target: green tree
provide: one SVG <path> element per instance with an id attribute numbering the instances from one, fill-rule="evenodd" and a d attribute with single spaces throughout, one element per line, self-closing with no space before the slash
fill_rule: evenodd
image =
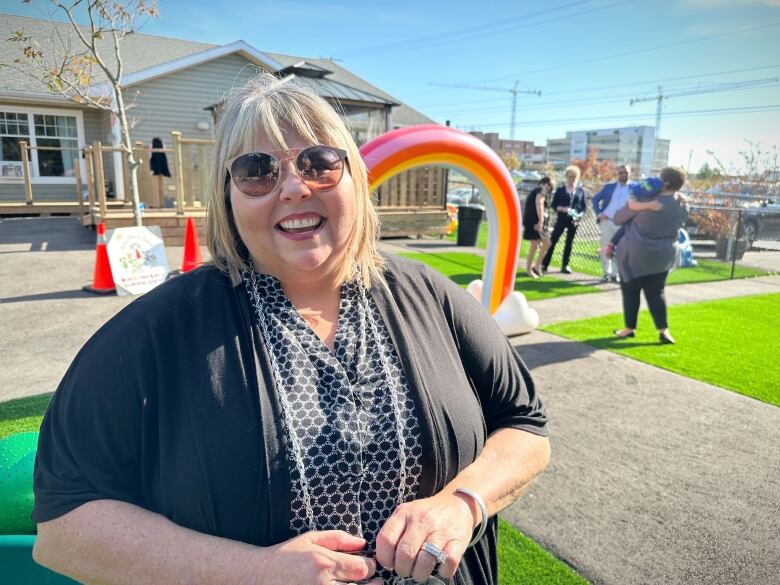
<path id="1" fill-rule="evenodd" d="M 520 162 L 516 155 L 512 152 L 504 151 L 499 155 L 502 160 L 509 171 L 519 170 L 521 166 Z"/>

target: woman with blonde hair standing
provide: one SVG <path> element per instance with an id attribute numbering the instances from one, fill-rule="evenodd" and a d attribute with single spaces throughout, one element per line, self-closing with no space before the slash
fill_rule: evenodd
<path id="1" fill-rule="evenodd" d="M 265 76 L 236 91 L 224 104 L 217 131 L 207 235 L 213 263 L 172 279 L 135 301 L 105 325 L 82 349 L 58 389 L 42 425 L 35 477 L 36 561 L 81 581 L 107 583 L 188 583 L 268 585 L 335 585 L 360 581 L 374 584 L 419 583 L 498 584 L 495 514 L 518 497 L 549 460 L 545 413 L 527 368 L 489 314 L 458 286 L 423 265 L 377 253 L 378 220 L 369 192 L 365 166 L 345 123 L 325 101 L 292 83 Z"/>
<path id="2" fill-rule="evenodd" d="M 567 274 L 571 273 L 569 265 L 574 239 L 576 234 L 579 216 L 585 212 L 586 206 L 585 192 L 579 182 L 581 171 L 576 165 L 570 165 L 564 170 L 565 182 L 554 193 L 551 206 L 556 212 L 556 219 L 551 236 L 550 246 L 542 262 L 542 271 L 547 272 L 556 246 L 564 230 L 567 232 L 561 263 L 561 272 Z"/>

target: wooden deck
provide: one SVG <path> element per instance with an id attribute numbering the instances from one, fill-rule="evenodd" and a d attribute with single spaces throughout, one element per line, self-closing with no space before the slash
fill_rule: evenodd
<path id="1" fill-rule="evenodd" d="M 108 201 L 106 217 L 101 217 L 99 205 L 80 205 L 70 202 L 0 203 L 0 216 L 71 216 L 80 218 L 82 225 L 93 226 L 103 222 L 108 229 L 133 226 L 134 222 L 131 204 L 121 201 Z M 378 207 L 381 224 L 381 237 L 392 237 L 432 235 L 441 235 L 446 233 L 447 221 L 447 210 L 426 206 L 390 207 Z M 194 217 L 200 236 L 204 238 L 206 207 L 185 207 L 181 215 L 176 209 L 148 209 L 144 211 L 142 220 L 145 225 L 159 225 L 167 245 L 182 245 L 188 217 Z"/>

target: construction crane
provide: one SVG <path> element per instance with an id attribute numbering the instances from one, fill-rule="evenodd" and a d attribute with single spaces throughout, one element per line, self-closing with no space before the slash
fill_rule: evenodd
<path id="1" fill-rule="evenodd" d="M 512 104 L 510 130 L 510 138 L 514 140 L 516 119 L 517 97 L 518 94 L 527 94 L 541 96 L 541 91 L 537 90 L 522 90 L 518 89 L 519 81 L 515 81 L 513 88 L 507 88 L 461 84 L 428 83 L 432 86 L 465 89 L 471 89 L 487 91 L 508 92 L 512 94 Z"/>
<path id="2" fill-rule="evenodd" d="M 760 79 L 741 82 L 725 83 L 706 86 L 664 94 L 661 85 L 658 86 L 658 94 L 653 97 L 634 98 L 630 100 L 630 105 L 637 103 L 649 101 L 657 101 L 656 111 L 655 136 L 659 137 L 663 105 L 664 101 L 673 97 L 677 97 L 719 92 L 771 84 L 780 81 L 778 77 Z"/>

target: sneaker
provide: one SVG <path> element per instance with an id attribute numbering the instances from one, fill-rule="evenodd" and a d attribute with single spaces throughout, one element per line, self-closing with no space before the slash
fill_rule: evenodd
<path id="1" fill-rule="evenodd" d="M 566 274 L 570 274 L 572 273 L 571 269 L 567 266 L 566 266 L 561 269 L 561 273 Z"/>
<path id="2" fill-rule="evenodd" d="M 659 342 L 662 344 L 675 344 L 676 342 L 670 333 L 666 333 L 663 332 L 659 333 Z"/>
<path id="3" fill-rule="evenodd" d="M 619 283 L 620 281 L 618 276 L 616 275 L 608 275 L 609 282 L 615 283 Z"/>
<path id="4" fill-rule="evenodd" d="M 599 279 L 599 283 L 604 284 L 608 283 L 612 280 L 611 279 L 610 275 L 604 275 Z"/>
<path id="5" fill-rule="evenodd" d="M 542 266 L 541 269 L 541 274 L 547 274 L 548 270 L 548 267 L 546 266 Z"/>

